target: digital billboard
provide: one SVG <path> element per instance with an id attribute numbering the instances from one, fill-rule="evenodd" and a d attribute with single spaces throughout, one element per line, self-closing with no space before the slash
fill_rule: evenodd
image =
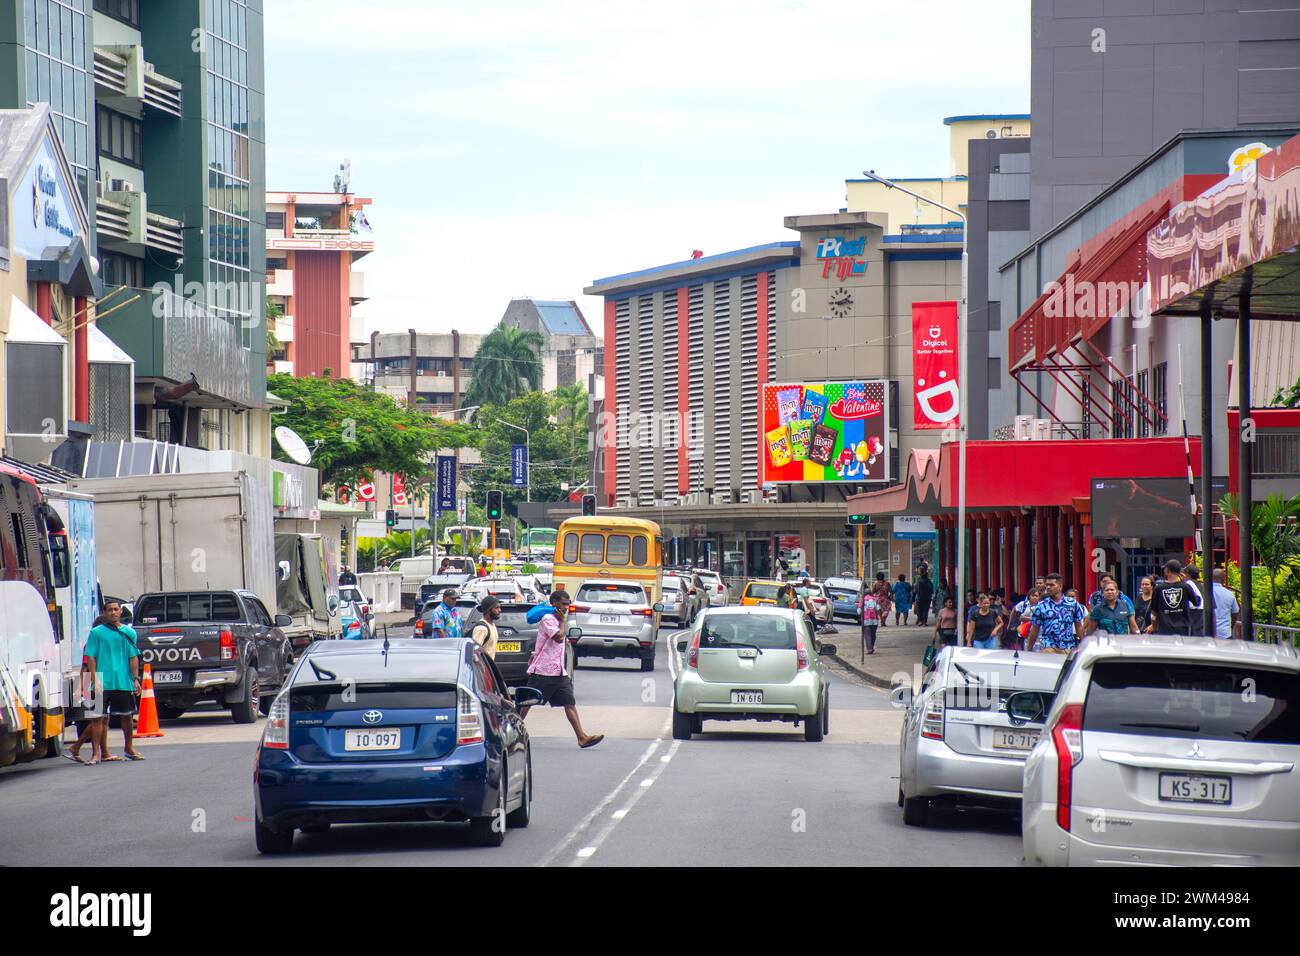
<path id="1" fill-rule="evenodd" d="M 766 483 L 884 482 L 890 480 L 888 443 L 889 391 L 885 380 L 841 382 L 769 383 L 760 387 L 759 431 L 760 481 Z"/>

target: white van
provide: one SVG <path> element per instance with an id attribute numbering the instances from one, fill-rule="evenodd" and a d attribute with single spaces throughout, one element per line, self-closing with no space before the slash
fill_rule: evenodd
<path id="1" fill-rule="evenodd" d="M 418 592 L 421 584 L 434 573 L 434 558 L 430 555 L 418 555 L 413 557 L 408 557 L 397 560 L 391 566 L 390 571 L 401 573 L 402 577 L 402 594 L 414 594 Z"/>
<path id="2" fill-rule="evenodd" d="M 16 696 L 9 709 L 16 720 L 6 720 L 7 733 L 17 738 L 4 743 L 14 745 L 17 759 L 22 762 L 40 756 L 57 756 L 60 752 L 64 718 L 64 691 L 59 659 L 59 650 L 47 605 L 35 587 L 25 581 L 0 581 L 0 669 L 7 674 L 8 692 Z M 0 745 L 0 752 L 8 747 Z"/>

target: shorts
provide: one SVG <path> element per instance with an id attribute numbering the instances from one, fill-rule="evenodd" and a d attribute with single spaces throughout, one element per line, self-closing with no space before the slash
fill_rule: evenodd
<path id="1" fill-rule="evenodd" d="M 944 646 L 957 646 L 957 633 L 955 629 L 945 629 L 938 630 L 941 643 Z"/>
<path id="2" fill-rule="evenodd" d="M 571 679 L 568 675 L 551 675 L 527 674 L 527 686 L 531 686 L 541 692 L 543 696 L 541 703 L 546 703 L 553 707 L 577 706 Z"/>
<path id="3" fill-rule="evenodd" d="M 136 713 L 135 697 L 131 691 L 107 690 L 103 692 L 106 716 L 130 716 Z"/>

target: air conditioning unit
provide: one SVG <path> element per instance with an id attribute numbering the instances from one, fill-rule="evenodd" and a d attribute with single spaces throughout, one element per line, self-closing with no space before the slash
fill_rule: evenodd
<path id="1" fill-rule="evenodd" d="M 707 501 L 707 495 L 703 492 L 692 492 L 686 496 L 686 504 L 694 506 L 704 505 Z"/>
<path id="2" fill-rule="evenodd" d="M 1032 440 L 1050 440 L 1051 436 L 1051 423 L 1049 419 L 1039 418 L 1034 418 L 1032 425 Z"/>
<path id="3" fill-rule="evenodd" d="M 715 492 L 711 498 L 711 503 L 715 505 L 724 504 L 733 504 L 732 494 L 729 490 L 725 492 Z"/>
<path id="4" fill-rule="evenodd" d="M 746 489 L 741 492 L 741 502 L 747 504 L 755 504 L 763 502 L 763 492 L 759 489 Z"/>
<path id="5" fill-rule="evenodd" d="M 96 184 L 96 194 L 97 198 L 104 198 L 106 193 L 108 190 L 107 185 L 104 179 L 97 179 Z"/>
<path id="6" fill-rule="evenodd" d="M 122 179 L 110 179 L 110 191 L 119 192 L 135 192 L 136 188 L 134 183 L 128 180 Z"/>
<path id="7" fill-rule="evenodd" d="M 1014 419 L 1014 436 L 1016 441 L 1025 441 L 1032 440 L 1033 436 L 1033 417 L 1029 415 L 1017 415 Z"/>

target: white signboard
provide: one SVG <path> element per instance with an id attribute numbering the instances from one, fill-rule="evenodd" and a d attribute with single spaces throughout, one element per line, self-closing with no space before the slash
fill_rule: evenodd
<path id="1" fill-rule="evenodd" d="M 308 519 L 314 522 L 318 522 L 321 518 L 321 514 L 320 509 L 314 508 L 309 510 Z"/>
<path id="2" fill-rule="evenodd" d="M 388 529 L 383 519 L 358 519 L 356 526 L 356 535 L 357 539 L 366 538 L 387 538 Z"/>
<path id="3" fill-rule="evenodd" d="M 65 178 L 47 136 L 41 144 L 11 197 L 12 219 L 14 224 L 12 245 L 14 250 L 28 259 L 43 259 L 47 249 L 63 249 L 84 233 L 71 185 Z"/>
<path id="4" fill-rule="evenodd" d="M 894 516 L 894 537 L 905 539 L 926 539 L 936 537 L 936 532 L 933 520 L 930 516 Z"/>

